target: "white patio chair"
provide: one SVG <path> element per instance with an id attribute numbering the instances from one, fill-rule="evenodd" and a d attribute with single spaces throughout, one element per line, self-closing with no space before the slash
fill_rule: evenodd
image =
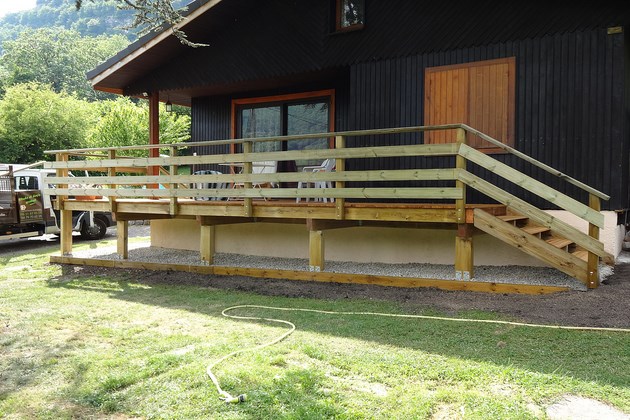
<path id="1" fill-rule="evenodd" d="M 277 161 L 260 161 L 256 162 L 252 162 L 252 174 L 272 174 L 277 172 Z M 264 182 L 252 182 L 252 188 L 262 188 L 264 187 L 273 188 L 279 187 L 277 183 L 270 181 Z M 233 184 L 233 188 L 244 188 L 245 184 L 244 182 L 236 182 Z M 268 199 L 264 196 L 265 201 Z"/>
<path id="2" fill-rule="evenodd" d="M 320 165 L 314 166 L 306 166 L 303 168 L 303 172 L 331 172 L 334 170 L 336 163 L 336 159 L 325 159 Z M 306 187 L 307 188 L 311 187 L 318 188 L 332 188 L 332 182 L 328 181 L 321 181 L 313 182 L 305 181 L 301 181 L 297 183 L 299 189 Z M 321 199 L 323 202 L 327 202 L 329 198 L 323 197 Z M 302 199 L 300 197 L 296 198 L 296 202 L 298 202 Z M 319 201 L 320 198 L 314 198 L 314 201 Z M 306 200 L 307 202 L 311 199 L 307 196 Z M 334 201 L 331 197 L 330 202 Z"/>

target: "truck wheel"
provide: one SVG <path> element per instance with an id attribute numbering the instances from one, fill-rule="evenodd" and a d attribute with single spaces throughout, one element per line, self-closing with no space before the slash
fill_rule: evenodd
<path id="1" fill-rule="evenodd" d="M 93 226 L 90 227 L 88 223 L 84 223 L 81 230 L 80 234 L 83 239 L 91 240 L 102 239 L 105 235 L 107 230 L 107 226 L 104 221 L 98 218 L 94 218 L 93 222 Z"/>

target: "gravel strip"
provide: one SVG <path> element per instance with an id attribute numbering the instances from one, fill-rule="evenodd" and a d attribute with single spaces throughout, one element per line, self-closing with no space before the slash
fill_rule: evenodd
<path id="1" fill-rule="evenodd" d="M 474 280 L 487 282 L 539 285 L 570 287 L 575 290 L 586 290 L 585 285 L 555 269 L 543 267 L 509 266 L 476 266 Z M 405 264 L 335 262 L 331 261 L 326 263 L 325 271 L 337 273 L 381 275 L 400 277 L 427 278 L 449 280 L 454 280 L 454 269 L 453 265 L 419 264 L 415 263 Z M 159 248 L 150 247 L 148 242 L 129 243 L 129 261 L 166 263 L 192 265 L 206 265 L 200 258 L 198 252 L 194 251 Z M 215 265 L 224 266 L 305 271 L 309 271 L 308 259 L 278 258 L 231 254 L 215 254 Z M 85 258 L 95 258 L 111 260 L 120 259 L 116 252 L 116 247 L 101 247 L 75 253 L 74 257 Z M 608 270 L 604 274 L 610 274 L 612 270 Z"/>

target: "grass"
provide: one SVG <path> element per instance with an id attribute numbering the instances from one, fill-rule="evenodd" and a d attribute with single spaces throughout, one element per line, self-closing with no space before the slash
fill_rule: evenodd
<path id="1" fill-rule="evenodd" d="M 630 335 L 622 333 L 561 331 L 523 327 L 357 316 L 342 316 L 243 309 L 233 314 L 287 319 L 297 324 L 297 331 L 285 341 L 255 353 L 239 355 L 220 364 L 215 370 L 223 388 L 233 394 L 248 393 L 248 403 L 228 406 L 220 401 L 204 370 L 209 363 L 237 349 L 259 344 L 281 334 L 286 329 L 270 323 L 223 319 L 220 311 L 230 305 L 249 304 L 334 310 L 400 313 L 402 309 L 396 303 L 354 300 L 332 301 L 272 297 L 200 287 L 144 284 L 134 271 L 119 271 L 104 275 L 84 275 L 79 267 L 63 267 L 47 264 L 48 255 L 57 250 L 54 246 L 34 251 L 16 251 L 0 256 L 0 418 L 157 418 L 180 419 L 209 418 L 225 419 L 418 418 L 524 419 L 545 417 L 544 406 L 566 393 L 595 398 L 630 413 Z M 496 315 L 468 311 L 461 316 L 490 318 Z M 83 242 L 77 248 L 95 245 Z"/>

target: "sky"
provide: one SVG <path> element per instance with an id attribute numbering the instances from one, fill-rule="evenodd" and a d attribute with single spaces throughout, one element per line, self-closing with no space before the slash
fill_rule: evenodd
<path id="1" fill-rule="evenodd" d="M 0 0 L 0 17 L 2 17 L 8 13 L 10 13 L 29 9 L 34 8 L 36 4 L 36 0 Z"/>

